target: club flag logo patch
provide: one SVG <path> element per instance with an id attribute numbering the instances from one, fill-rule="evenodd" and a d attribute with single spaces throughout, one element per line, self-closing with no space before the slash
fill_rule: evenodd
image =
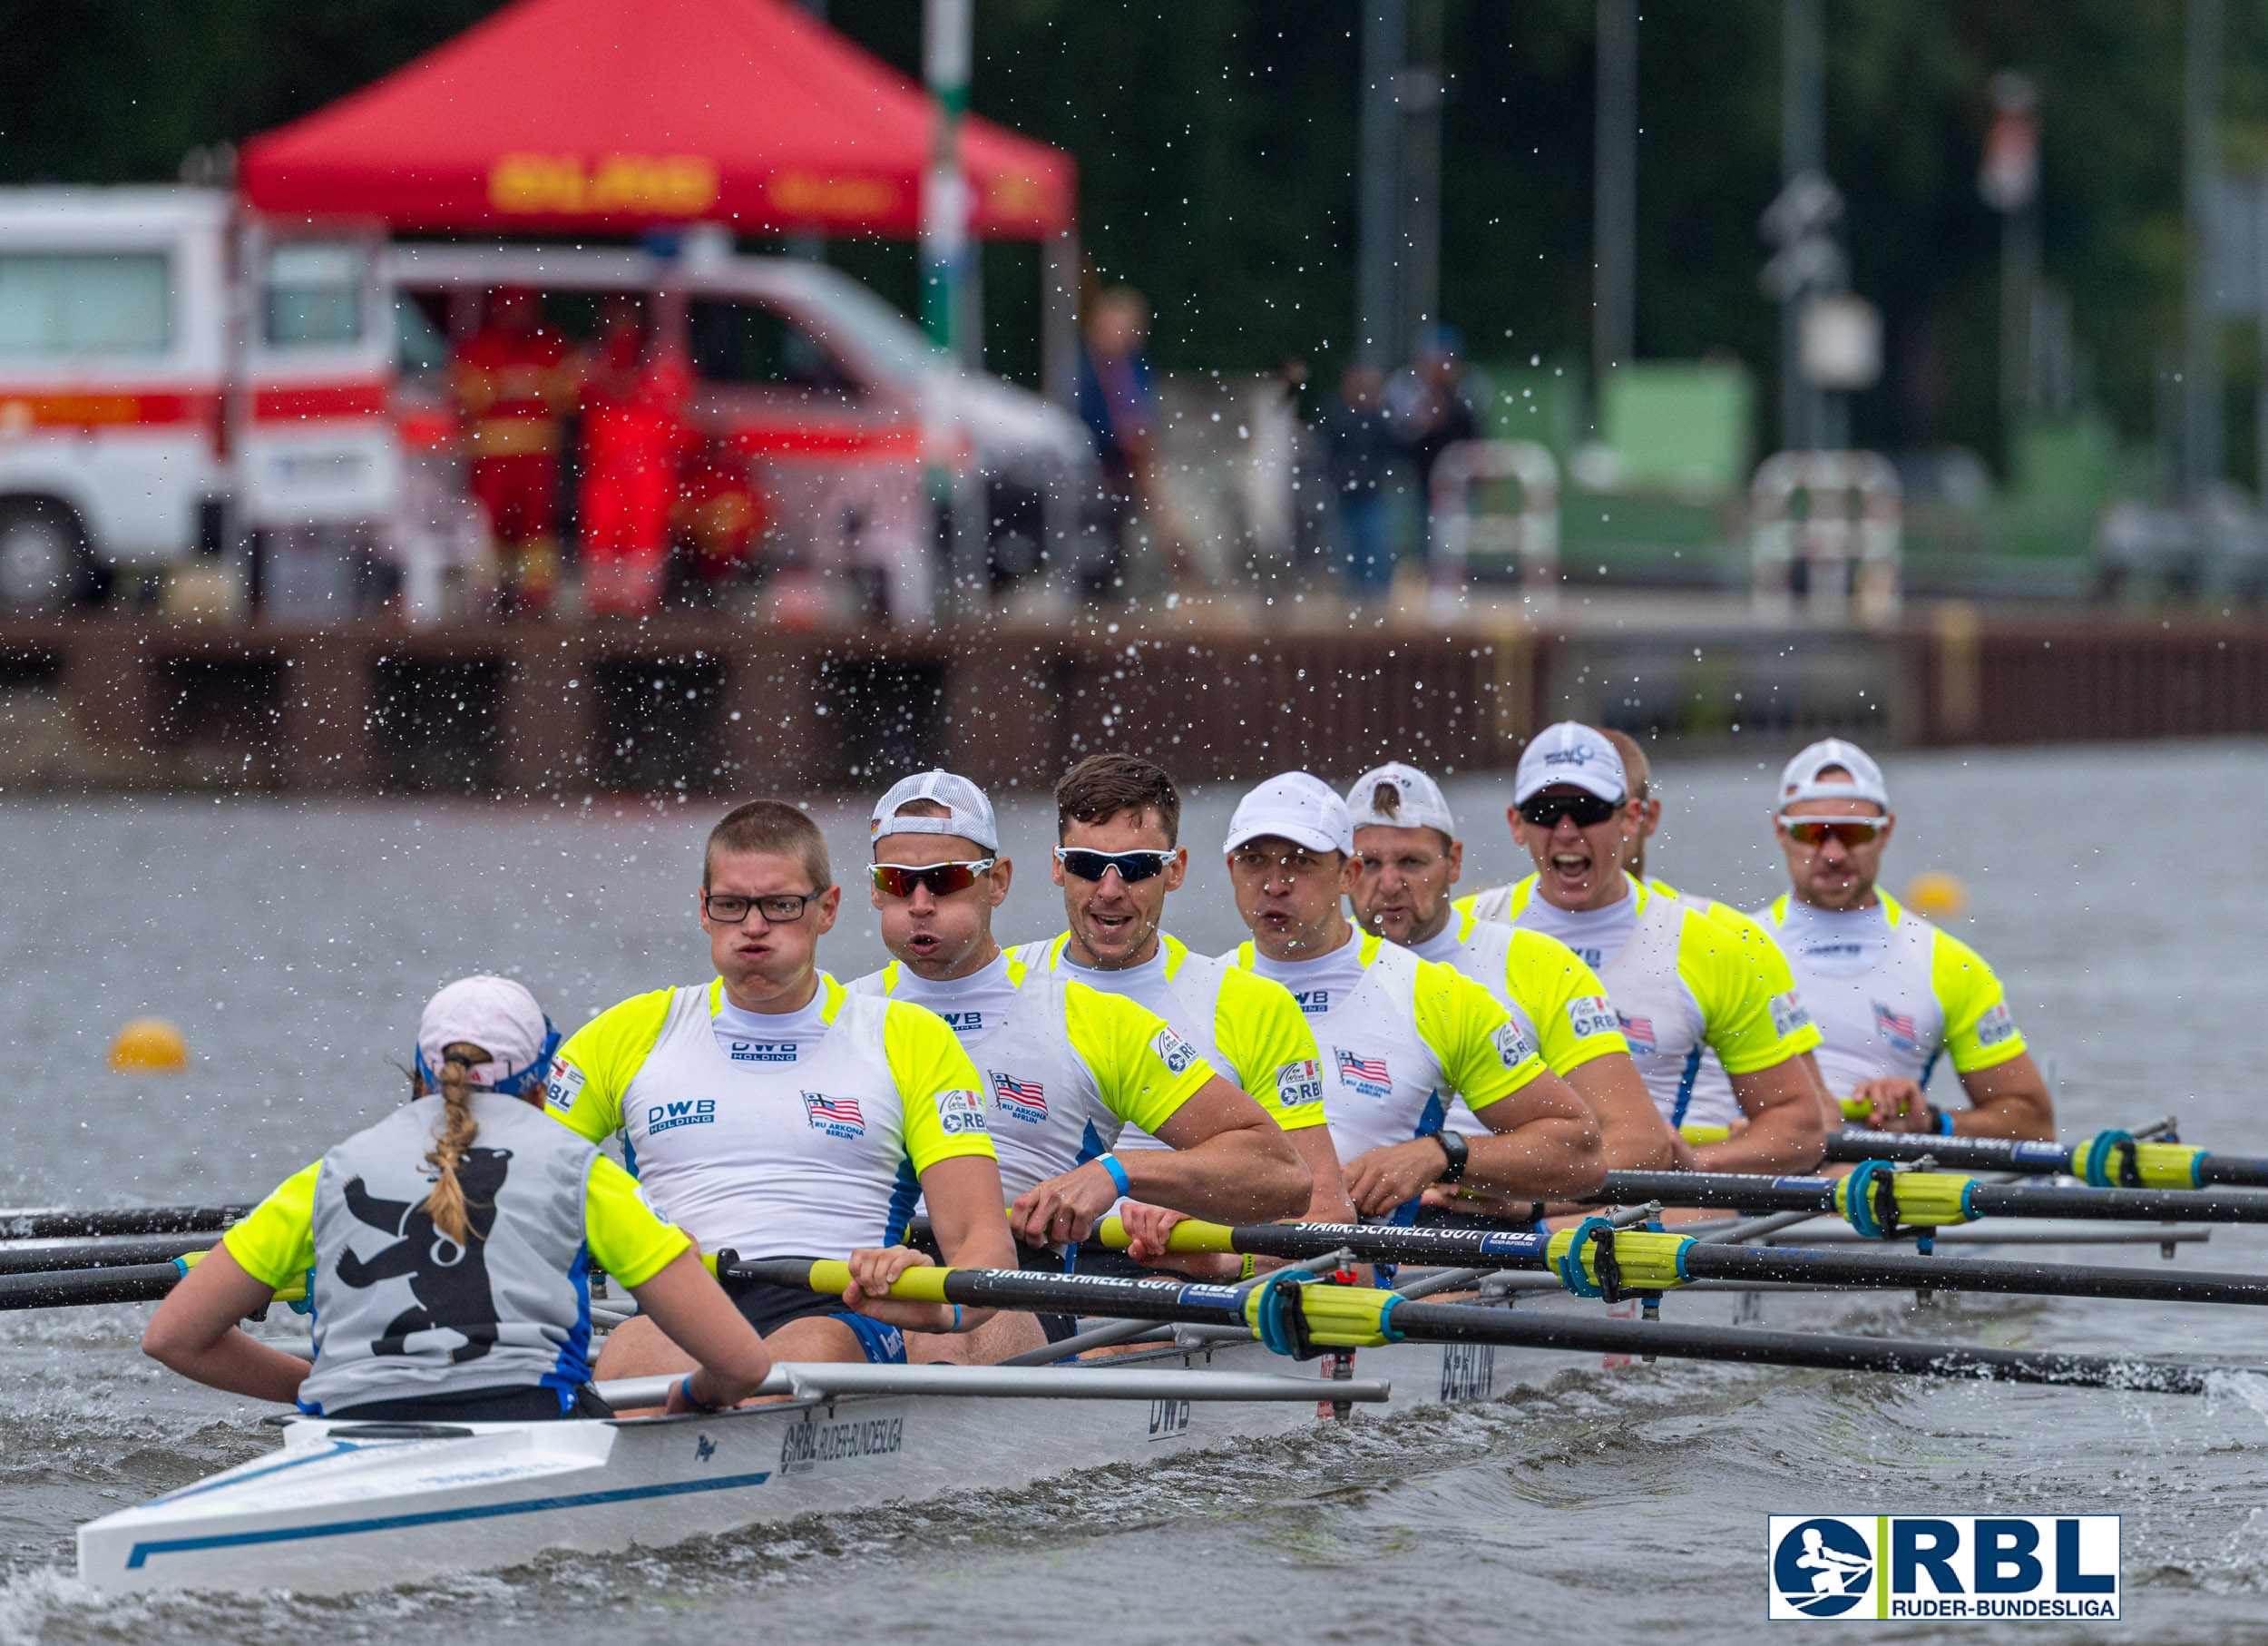
<path id="1" fill-rule="evenodd" d="M 1608 999 L 1603 995 L 1570 998 L 1567 1007 L 1571 1031 L 1576 1038 L 1580 1039 L 1619 1031 L 1619 1019 Z"/>
<path id="2" fill-rule="evenodd" d="M 1319 1060 L 1308 1059 L 1292 1062 L 1279 1066 L 1276 1073 L 1276 1093 L 1279 1106 L 1287 1109 L 1322 1101 L 1324 1093 L 1322 1069 Z"/>
<path id="3" fill-rule="evenodd" d="M 1811 1025 L 1812 1018 L 1796 993 L 1792 990 L 1770 998 L 1768 1004 L 1776 1036 L 1784 1038 Z"/>
<path id="4" fill-rule="evenodd" d="M 1508 1020 L 1492 1033 L 1491 1039 L 1501 1061 L 1508 1070 L 1516 1069 L 1537 1055 L 1536 1049 L 1529 1036 L 1516 1022 Z"/>
<path id="5" fill-rule="evenodd" d="M 936 1098 L 943 1131 L 949 1135 L 970 1134 L 989 1134 L 984 1101 L 980 1092 L 963 1088 L 939 1092 Z"/>
<path id="6" fill-rule="evenodd" d="M 1049 1116 L 1042 1083 L 1018 1081 L 1007 1073 L 993 1072 L 992 1077 L 994 1098 L 1000 1108 L 1012 1118 L 1035 1124 L 1044 1122 Z"/>
<path id="7" fill-rule="evenodd" d="M 1653 1024 L 1649 1018 L 1631 1016 L 1617 1013 L 1617 1021 L 1633 1055 L 1655 1055 L 1659 1049 Z"/>
<path id="8" fill-rule="evenodd" d="M 852 1139 L 864 1137 L 866 1124 L 860 1105 L 855 1098 L 832 1098 L 821 1093 L 803 1092 L 802 1098 L 807 1110 L 807 1122 L 813 1129 L 833 1137 Z"/>
<path id="9" fill-rule="evenodd" d="M 1392 1080 L 1384 1058 L 1365 1057 L 1350 1050 L 1334 1049 L 1336 1072 L 1341 1084 L 1365 1097 L 1383 1099 L 1392 1096 Z"/>
<path id="10" fill-rule="evenodd" d="M 1889 1006 L 1878 1001 L 1872 1003 L 1878 1036 L 1896 1050 L 1910 1053 L 1919 1052 L 1919 1034 L 1913 1014 L 1896 1013 Z"/>
<path id="11" fill-rule="evenodd" d="M 564 1114 L 571 1111 L 585 1083 L 584 1073 L 561 1058 L 555 1057 L 550 1068 L 544 1087 L 545 1106 Z"/>
<path id="12" fill-rule="evenodd" d="M 1200 1057 L 1197 1048 L 1169 1027 L 1162 1028 L 1149 1042 L 1149 1049 L 1164 1063 L 1170 1073 L 1178 1076 Z"/>
<path id="13" fill-rule="evenodd" d="M 1998 1002 L 1980 1016 L 1976 1027 L 1976 1037 L 1981 1046 L 1989 1048 L 2005 1043 L 2016 1035 L 2017 1029 L 2004 1002 Z"/>

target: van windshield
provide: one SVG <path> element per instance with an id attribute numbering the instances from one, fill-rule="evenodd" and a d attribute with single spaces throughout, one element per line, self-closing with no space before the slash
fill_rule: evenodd
<path id="1" fill-rule="evenodd" d="M 168 257 L 163 253 L 0 252 L 0 358 L 161 356 L 172 342 L 171 287 Z"/>

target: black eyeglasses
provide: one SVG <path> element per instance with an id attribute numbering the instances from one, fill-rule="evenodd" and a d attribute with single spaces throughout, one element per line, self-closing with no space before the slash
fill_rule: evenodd
<path id="1" fill-rule="evenodd" d="M 1132 884 L 1161 875 L 1177 854 L 1174 850 L 1140 849 L 1116 853 L 1106 853 L 1090 849 L 1058 847 L 1053 855 L 1068 874 L 1083 880 L 1099 882 L 1114 867 L 1124 883 Z"/>
<path id="2" fill-rule="evenodd" d="M 801 919 L 808 904 L 824 895 L 824 891 L 808 894 L 776 894 L 752 897 L 736 895 L 706 893 L 702 894 L 702 908 L 709 918 L 719 924 L 736 925 L 745 922 L 752 908 L 760 914 L 767 924 L 775 925 L 792 924 Z"/>
<path id="3" fill-rule="evenodd" d="M 1562 816 L 1569 817 L 1579 828 L 1589 828 L 1607 821 L 1621 809 L 1624 802 L 1611 801 L 1589 793 L 1570 795 L 1536 795 L 1519 804 L 1518 809 L 1522 818 L 1535 828 L 1552 829 Z"/>
<path id="4" fill-rule="evenodd" d="M 869 867 L 870 884 L 885 895 L 901 899 L 910 897 L 917 887 L 927 888 L 934 896 L 943 896 L 966 889 L 995 866 L 995 857 L 969 861 L 953 861 L 921 867 L 878 863 Z"/>

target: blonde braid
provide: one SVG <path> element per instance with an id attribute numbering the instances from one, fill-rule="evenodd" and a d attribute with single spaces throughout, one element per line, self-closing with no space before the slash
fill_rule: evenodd
<path id="1" fill-rule="evenodd" d="M 469 1064 L 454 1056 L 444 1061 L 437 1075 L 445 1106 L 445 1123 L 425 1161 L 438 1171 L 438 1178 L 420 1209 L 428 1214 L 435 1227 L 461 1247 L 466 1247 L 472 1235 L 466 1213 L 467 1204 L 457 1173 L 462 1157 L 478 1137 L 478 1124 L 471 1111 L 472 1088 L 469 1082 Z"/>

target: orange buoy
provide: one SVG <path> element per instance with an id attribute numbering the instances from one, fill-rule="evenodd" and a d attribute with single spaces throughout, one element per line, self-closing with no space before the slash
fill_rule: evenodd
<path id="1" fill-rule="evenodd" d="M 132 1019 L 122 1028 L 110 1048 L 107 1063 L 112 1072 L 130 1073 L 174 1073 L 187 1070 L 191 1059 L 182 1033 L 170 1022 L 154 1016 Z"/>
<path id="2" fill-rule="evenodd" d="M 1959 877 L 1946 871 L 1931 870 L 1916 875 L 1907 887 L 1904 901 L 1919 915 L 1930 919 L 1951 919 L 1960 917 L 1966 911 L 1968 895 L 1964 885 Z"/>

